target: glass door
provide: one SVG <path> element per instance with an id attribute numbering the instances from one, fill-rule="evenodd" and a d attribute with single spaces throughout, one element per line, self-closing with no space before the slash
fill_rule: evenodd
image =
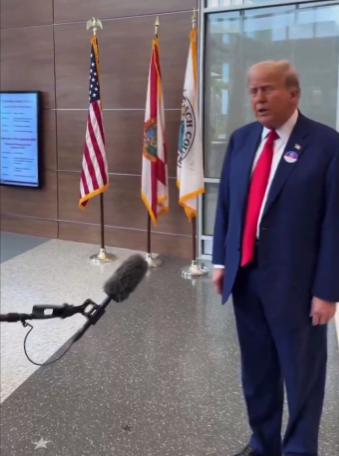
<path id="1" fill-rule="evenodd" d="M 201 252 L 203 256 L 211 254 L 213 228 L 219 180 L 226 149 L 230 135 L 237 128 L 254 120 L 251 111 L 246 86 L 247 70 L 254 63 L 270 59 L 278 60 L 287 58 L 297 69 L 300 77 L 302 93 L 300 108 L 303 114 L 339 130 L 339 1 L 333 2 L 302 3 L 269 7 L 234 9 L 234 1 L 232 10 L 221 12 L 205 12 L 204 75 L 203 94 L 204 132 L 204 152 L 206 193 L 202 201 L 201 234 Z"/>

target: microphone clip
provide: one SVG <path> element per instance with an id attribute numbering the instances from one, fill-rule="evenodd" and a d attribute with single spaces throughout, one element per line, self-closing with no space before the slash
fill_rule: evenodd
<path id="1" fill-rule="evenodd" d="M 35 305 L 33 308 L 33 314 L 36 319 L 57 318 L 65 319 L 77 314 L 81 314 L 91 320 L 97 312 L 100 306 L 98 305 L 90 299 L 87 299 L 83 304 L 79 306 L 75 306 L 67 304 L 59 305 Z"/>

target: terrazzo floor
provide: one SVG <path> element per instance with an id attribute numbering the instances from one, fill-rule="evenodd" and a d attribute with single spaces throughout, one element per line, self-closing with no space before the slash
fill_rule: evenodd
<path id="1" fill-rule="evenodd" d="M 1 391 L 2 395 L 1 418 L 2 423 L 1 456 L 231 456 L 247 441 L 248 431 L 239 378 L 239 356 L 232 307 L 220 305 L 207 278 L 194 282 L 181 279 L 179 270 L 188 263 L 181 260 L 165 258 L 163 266 L 150 274 L 126 303 L 110 305 L 105 316 L 56 364 L 38 369 L 30 364 L 24 356 L 22 344 L 26 330 L 19 324 L 1 324 Z M 120 261 L 102 268 L 92 266 L 87 258 L 98 250 L 94 246 L 54 240 L 40 243 L 5 261 L 1 267 L 1 312 L 29 311 L 35 303 L 82 303 L 88 296 L 99 302 L 104 298 L 101 286 L 122 260 L 132 253 L 125 250 L 114 250 Z M 339 456 L 339 354 L 334 324 L 329 331 L 330 350 L 326 402 L 321 433 L 321 456 Z M 34 323 L 35 329 L 28 345 L 29 354 L 41 363 L 65 349 L 68 340 L 84 322 L 81 316 L 65 320 Z"/>
<path id="2" fill-rule="evenodd" d="M 46 238 L 37 237 L 25 235 L 18 235 L 14 233 L 0 232 L 0 264 L 8 260 L 24 253 L 48 241 L 48 239 Z"/>

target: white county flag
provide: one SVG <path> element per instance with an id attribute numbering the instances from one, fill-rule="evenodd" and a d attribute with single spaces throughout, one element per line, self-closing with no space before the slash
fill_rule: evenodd
<path id="1" fill-rule="evenodd" d="M 197 31 L 195 27 L 191 32 L 190 37 L 190 44 L 183 93 L 182 108 L 182 116 L 179 136 L 177 166 L 177 185 L 179 189 L 179 204 L 184 207 L 187 217 L 191 220 L 197 215 L 198 196 L 204 193 L 203 157 L 202 142 L 198 111 L 197 69 Z"/>

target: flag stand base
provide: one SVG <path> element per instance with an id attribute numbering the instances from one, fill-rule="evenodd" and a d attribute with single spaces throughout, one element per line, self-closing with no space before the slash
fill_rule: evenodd
<path id="1" fill-rule="evenodd" d="M 100 264 L 105 264 L 114 262 L 117 258 L 115 255 L 107 253 L 105 248 L 101 248 L 99 254 L 93 255 L 90 258 L 90 262 L 97 265 Z"/>
<path id="2" fill-rule="evenodd" d="M 191 265 L 188 267 L 182 269 L 181 276 L 186 279 L 189 279 L 199 277 L 203 277 L 209 274 L 209 269 L 202 264 L 201 264 L 197 261 L 192 261 Z"/>
<path id="3" fill-rule="evenodd" d="M 158 259 L 153 258 L 152 254 L 148 253 L 147 252 L 145 259 L 148 264 L 149 268 L 156 268 L 160 266 L 161 266 L 162 262 Z"/>

